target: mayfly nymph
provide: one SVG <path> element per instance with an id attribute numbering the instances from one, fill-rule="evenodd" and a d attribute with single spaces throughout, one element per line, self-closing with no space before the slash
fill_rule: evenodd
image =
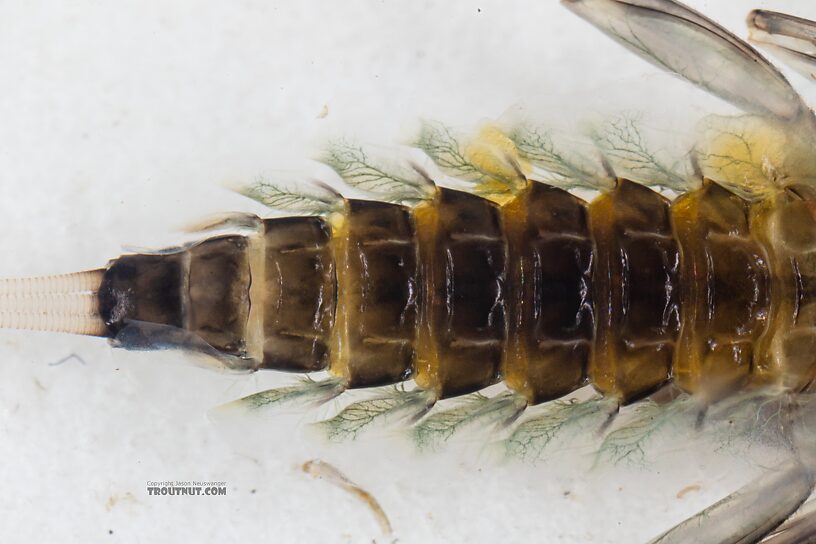
<path id="1" fill-rule="evenodd" d="M 644 149 L 598 145 L 596 161 L 574 162 L 535 127 L 486 128 L 466 142 L 444 125 L 425 122 L 408 159 L 382 163 L 364 147 L 342 142 L 329 147 L 323 160 L 349 188 L 367 193 L 367 199 L 345 197 L 341 189 L 321 183 L 300 191 L 263 181 L 244 190 L 245 195 L 289 216 L 227 215 L 198 226 L 199 239 L 177 248 L 123 255 L 99 269 L 75 274 L 0 282 L 0 326 L 65 332 L 109 338 L 113 345 L 132 350 L 180 349 L 216 368 L 244 372 L 266 369 L 298 373 L 327 372 L 328 378 L 258 393 L 236 402 L 253 410 L 293 399 L 329 400 L 348 390 L 415 383 L 346 408 L 323 424 L 330 436 L 353 435 L 380 415 L 398 413 L 413 419 L 419 441 L 451 433 L 459 422 L 485 420 L 512 425 L 527 408 L 552 402 L 590 385 L 598 396 L 587 403 L 557 404 L 564 421 L 591 412 L 605 414 L 610 426 L 618 409 L 668 391 L 692 399 L 702 425 L 708 410 L 739 394 L 785 398 L 793 456 L 790 462 L 658 538 L 657 542 L 758 542 L 782 525 L 768 542 L 803 542 L 814 534 L 809 516 L 786 522 L 813 491 L 816 445 L 804 428 L 813 415 L 808 403 L 816 369 L 816 163 L 813 152 L 816 118 L 778 70 L 743 41 L 700 14 L 670 0 L 564 0 L 564 4 L 640 56 L 739 108 L 745 115 L 706 119 L 684 175 L 669 168 L 643 168 Z M 816 23 L 759 10 L 748 17 L 753 40 L 776 51 L 810 76 L 816 65 L 811 43 Z M 475 394 L 501 382 L 507 391 L 491 398 L 479 397 L 464 409 L 430 412 L 442 400 Z M 538 429 L 522 419 L 507 441 L 518 446 Z"/>

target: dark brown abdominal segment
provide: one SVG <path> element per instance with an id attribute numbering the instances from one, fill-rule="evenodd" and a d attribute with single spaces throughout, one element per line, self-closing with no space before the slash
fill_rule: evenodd
<path id="1" fill-rule="evenodd" d="M 591 226 L 596 249 L 593 285 L 597 324 L 594 351 L 590 365 L 589 374 L 593 384 L 602 392 L 619 398 L 625 403 L 643 396 L 655 390 L 670 379 L 675 343 L 679 330 L 680 299 L 679 294 L 679 259 L 670 221 L 668 201 L 657 193 L 645 187 L 626 180 L 619 180 L 616 189 L 597 198 L 589 205 Z"/>
<path id="2" fill-rule="evenodd" d="M 184 312 L 181 286 L 186 283 L 187 271 L 187 257 L 184 252 L 165 255 L 125 255 L 114 261 L 105 272 L 99 292 L 100 304 L 100 314 L 107 325 L 111 336 L 115 336 L 123 328 L 129 320 L 134 320 L 178 327 L 182 327 L 184 322 Z"/>
<path id="3" fill-rule="evenodd" d="M 243 357 L 246 353 L 245 339 L 249 304 L 249 287 L 251 279 L 247 258 L 247 240 L 240 236 L 226 236 L 208 239 L 186 250 L 164 255 L 126 255 L 113 262 L 105 273 L 100 290 L 100 313 L 108 326 L 109 334 L 114 337 L 132 321 L 184 329 L 222 353 Z"/>
<path id="4" fill-rule="evenodd" d="M 232 355 L 244 355 L 246 351 L 245 339 L 250 306 L 249 289 L 251 278 L 247 252 L 248 243 L 246 237 L 236 236 L 229 236 L 206 240 L 190 249 L 190 258 L 188 288 L 189 308 L 185 328 L 197 335 L 216 349 Z"/>
<path id="5" fill-rule="evenodd" d="M 508 313 L 509 333 L 505 355 L 504 378 L 509 388 L 526 396 L 531 405 L 561 397 L 584 385 L 594 328 L 591 284 L 593 244 L 589 235 L 588 216 L 585 202 L 562 190 L 532 181 L 517 198 L 504 206 L 502 210 L 509 251 Z"/>
<path id="6" fill-rule="evenodd" d="M 339 292 L 332 344 L 330 372 L 342 378 L 347 387 L 367 387 L 401 382 L 409 378 L 413 369 L 416 328 L 417 300 L 419 288 L 416 241 L 410 211 L 403 206 L 373 201 L 349 200 L 346 205 L 346 213 L 334 234 L 334 251 Z"/>
<path id="7" fill-rule="evenodd" d="M 416 348 L 417 356 L 416 381 L 420 387 L 437 392 L 439 398 L 461 395 L 479 390 L 499 381 L 506 330 L 504 302 L 506 295 L 506 244 L 502 229 L 498 206 L 484 199 L 467 193 L 441 188 L 434 200 L 419 205 L 415 210 L 415 216 L 424 291 L 421 301 L 419 332 Z"/>
<path id="8" fill-rule="evenodd" d="M 331 250 L 331 229 L 323 219 L 314 217 L 270 219 L 264 222 L 265 270 L 265 301 L 263 315 L 263 359 L 262 368 L 298 372 L 321 370 L 328 365 L 328 345 L 335 305 L 336 288 L 334 266 Z"/>

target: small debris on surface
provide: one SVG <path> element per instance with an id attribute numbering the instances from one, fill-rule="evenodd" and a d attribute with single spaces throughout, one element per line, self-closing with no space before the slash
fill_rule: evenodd
<path id="1" fill-rule="evenodd" d="M 682 499 L 686 494 L 697 491 L 700 491 L 703 487 L 699 484 L 691 484 L 681 489 L 676 495 L 676 499 Z"/>
<path id="2" fill-rule="evenodd" d="M 139 502 L 133 494 L 129 492 L 126 492 L 122 494 L 115 494 L 110 496 L 105 503 L 105 507 L 107 511 L 111 511 L 118 504 L 122 502 L 138 503 Z"/>
<path id="3" fill-rule="evenodd" d="M 304 472 L 318 478 L 323 479 L 347 491 L 358 498 L 369 507 L 380 526 L 383 533 L 387 536 L 392 535 L 392 527 L 388 518 L 384 511 L 375 498 L 368 492 L 351 481 L 334 466 L 324 461 L 315 459 L 305 462 L 301 467 Z"/>
<path id="4" fill-rule="evenodd" d="M 75 353 L 71 353 L 57 361 L 50 363 L 49 362 L 49 366 L 57 366 L 65 363 L 72 360 L 76 360 L 78 362 L 83 365 L 87 365 L 87 364 L 82 357 Z"/>

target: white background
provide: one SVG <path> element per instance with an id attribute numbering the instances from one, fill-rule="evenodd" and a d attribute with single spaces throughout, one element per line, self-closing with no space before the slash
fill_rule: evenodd
<path id="1" fill-rule="evenodd" d="M 418 117 L 465 125 L 500 118 L 513 106 L 524 103 L 532 112 L 559 108 L 555 97 L 628 84 L 650 70 L 552 0 L 273 2 L 0 2 L 0 276 L 59 273 L 101 266 L 126 245 L 156 247 L 171 243 L 177 228 L 209 212 L 255 208 L 222 188 L 226 184 L 252 181 L 262 174 L 285 179 L 307 170 L 323 141 L 341 135 L 372 143 L 408 142 Z M 308 438 L 306 422 L 331 410 L 299 416 L 214 424 L 206 411 L 219 404 L 288 379 L 270 373 L 246 377 L 221 376 L 187 365 L 177 355 L 114 352 L 102 340 L 9 331 L 0 333 L 0 540 L 63 542 L 252 541 L 282 542 L 386 542 L 368 510 L 344 491 L 304 474 L 298 466 L 313 457 L 329 461 L 377 497 L 392 522 L 399 542 L 634 542 L 646 540 L 739 486 L 760 468 L 732 452 L 715 456 L 678 442 L 665 445 L 645 469 L 605 468 L 588 471 L 586 460 L 568 451 L 539 464 L 500 463 L 487 453 L 490 436 L 475 439 L 447 453 L 419 457 L 400 440 L 367 438 L 342 448 Z M 768 7 L 816 18 L 816 7 L 805 2 L 696 2 L 689 3 L 744 36 L 744 15 L 753 7 Z M 147 480 L 227 480 L 227 497 L 148 497 Z M 49 365 L 73 352 L 85 361 Z M 691 484 L 701 487 L 678 499 L 678 491 Z"/>

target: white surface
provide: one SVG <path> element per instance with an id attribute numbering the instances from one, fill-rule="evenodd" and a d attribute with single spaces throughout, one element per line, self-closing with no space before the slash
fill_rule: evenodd
<path id="1" fill-rule="evenodd" d="M 449 1 L 393 2 L 318 2 L 4 2 L 0 10 L 0 276 L 35 275 L 92 268 L 119 254 L 123 245 L 159 247 L 172 241 L 173 229 L 209 212 L 248 208 L 245 201 L 220 189 L 225 182 L 251 181 L 263 173 L 281 177 L 310 168 L 308 161 L 327 138 L 343 135 L 373 143 L 405 141 L 419 116 L 462 125 L 500 117 L 513 105 L 526 103 L 532 112 L 554 107 L 549 97 L 597 88 L 602 81 L 629 81 L 649 69 L 552 1 Z M 535 466 L 494 462 L 478 440 L 445 454 L 418 457 L 402 442 L 370 438 L 346 447 L 329 446 L 307 438 L 304 423 L 315 415 L 239 423 L 233 431 L 213 424 L 205 417 L 208 408 L 286 379 L 270 374 L 236 378 L 214 374 L 177 362 L 177 356 L 115 352 L 98 340 L 5 331 L 0 336 L 0 540 L 63 542 L 255 541 L 280 542 L 384 542 L 369 511 L 342 490 L 303 474 L 297 466 L 312 457 L 328 460 L 380 500 L 400 542 L 638 542 L 653 536 L 738 486 L 758 469 L 729 455 L 715 456 L 669 443 L 646 470 L 584 470 L 569 452 Z M 743 17 L 750 8 L 766 6 L 816 18 L 816 7 L 805 2 L 695 2 L 690 3 L 744 36 Z M 148 497 L 147 480 L 222 480 L 229 483 L 227 497 Z M 48 364 L 74 352 L 87 363 Z M 702 487 L 678 500 L 677 492 L 691 483 Z"/>

